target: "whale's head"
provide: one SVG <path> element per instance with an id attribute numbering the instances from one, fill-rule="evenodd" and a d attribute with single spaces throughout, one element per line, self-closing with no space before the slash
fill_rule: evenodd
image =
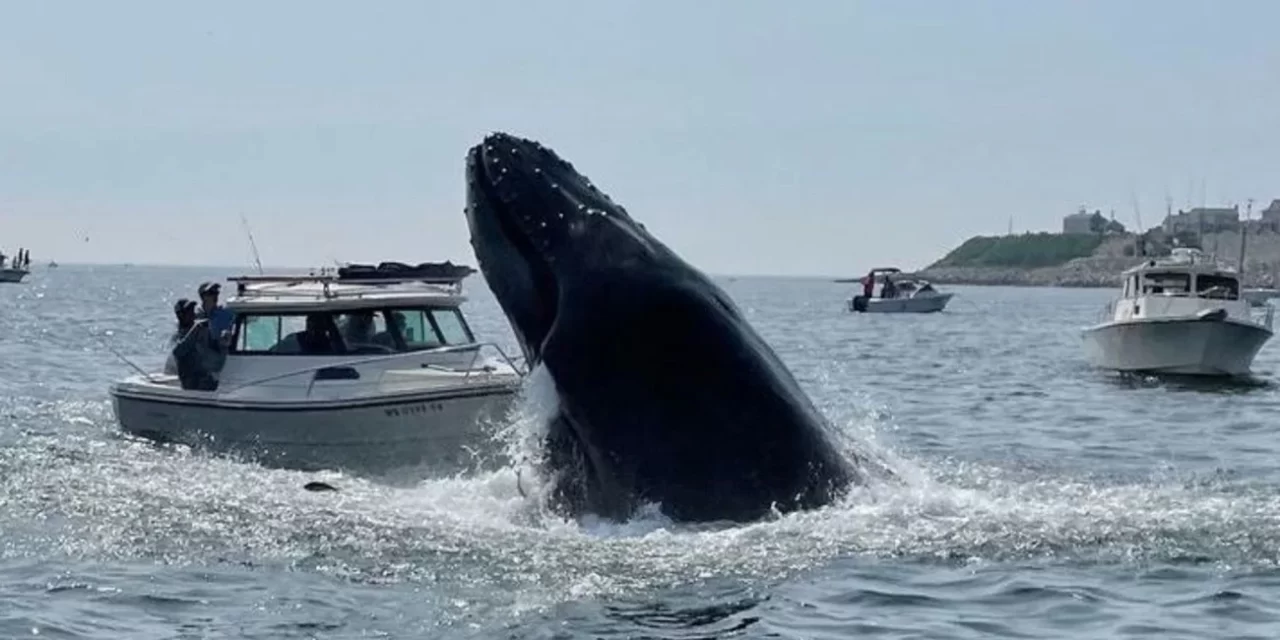
<path id="1" fill-rule="evenodd" d="M 493 133 L 468 151 L 467 163 L 467 218 L 472 245 L 485 280 L 496 295 L 531 364 L 540 360 L 540 348 L 555 322 L 558 304 L 567 287 L 590 278 L 592 271 L 653 268 L 681 260 L 653 237 L 621 207 L 550 149 L 539 143 L 503 133 Z"/>
<path id="2" fill-rule="evenodd" d="M 559 410 L 548 426 L 545 464 L 555 478 L 554 503 L 622 519 L 642 502 L 662 503 L 664 512 L 678 519 L 753 519 L 772 510 L 825 504 L 859 475 L 828 438 L 825 420 L 778 356 L 753 329 L 725 292 L 651 235 L 622 208 L 554 152 L 537 143 L 505 134 L 492 134 L 468 152 L 466 215 L 478 264 L 532 365 L 542 364 L 555 382 Z"/>

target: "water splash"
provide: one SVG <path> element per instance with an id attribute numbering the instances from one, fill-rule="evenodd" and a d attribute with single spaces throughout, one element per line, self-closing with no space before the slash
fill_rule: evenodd
<path id="1" fill-rule="evenodd" d="M 1189 483 L 1175 475 L 1126 484 L 1063 476 L 1023 476 L 1001 467 L 912 458 L 874 437 L 885 426 L 865 404 L 836 422 L 845 438 L 887 460 L 904 482 L 857 487 L 838 505 L 740 526 L 674 524 L 652 508 L 621 525 L 589 517 L 567 522 L 543 509 L 533 482 L 539 440 L 556 409 L 553 380 L 536 369 L 512 418 L 497 435 L 513 465 L 496 471 L 394 486 L 363 478 L 276 470 L 119 437 L 107 407 L 80 401 L 37 404 L 10 400 L 23 421 L 49 425 L 38 432 L 7 433 L 11 446 L 0 450 L 0 558 L 71 557 L 94 561 L 121 560 L 200 565 L 228 563 L 285 567 L 370 583 L 431 583 L 442 587 L 431 591 L 512 611 L 549 606 L 570 599 L 617 596 L 713 580 L 773 581 L 850 555 L 948 563 L 1043 562 L 1072 564 L 1186 562 L 1269 567 L 1280 557 L 1280 499 L 1269 487 L 1241 487 L 1226 479 Z M 342 485 L 341 493 L 313 494 L 300 488 L 313 478 Z"/>

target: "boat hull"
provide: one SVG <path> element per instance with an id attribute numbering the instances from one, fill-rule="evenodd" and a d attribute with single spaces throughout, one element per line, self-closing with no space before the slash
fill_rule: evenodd
<path id="1" fill-rule="evenodd" d="M 161 442 L 184 444 L 194 449 L 229 455 L 268 466 L 307 470 L 330 469 L 376 474 L 406 467 L 419 467 L 445 475 L 497 467 L 492 435 L 516 399 L 517 385 L 496 384 L 483 387 L 403 394 L 386 398 L 368 398 L 315 403 L 255 401 L 218 399 L 215 392 L 183 392 L 192 397 L 181 398 L 170 392 L 151 392 L 138 385 L 116 385 L 110 389 L 116 416 L 123 432 Z"/>
<path id="2" fill-rule="evenodd" d="M 18 283 L 22 281 L 25 276 L 30 272 L 24 269 L 2 268 L 4 269 L 0 269 L 0 283 Z"/>
<path id="3" fill-rule="evenodd" d="M 849 310 L 854 312 L 877 313 L 929 313 L 942 311 L 954 294 L 950 293 L 941 293 L 931 295 L 902 298 L 874 298 L 868 299 L 862 296 L 856 296 L 849 301 Z"/>
<path id="4" fill-rule="evenodd" d="M 1120 371 L 1189 375 L 1238 376 L 1248 375 L 1254 358 L 1272 335 L 1271 331 L 1259 325 L 1227 319 L 1219 320 L 1180 318 L 1106 323 L 1086 330 L 1083 337 L 1087 356 L 1094 366 Z"/>

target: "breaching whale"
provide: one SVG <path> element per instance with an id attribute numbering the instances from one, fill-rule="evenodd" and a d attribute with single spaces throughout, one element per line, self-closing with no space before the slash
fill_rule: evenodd
<path id="1" fill-rule="evenodd" d="M 624 521 L 642 503 L 655 503 L 674 521 L 750 521 L 771 513 L 823 506 L 866 477 L 863 456 L 840 454 L 826 421 L 788 370 L 723 290 L 646 231 L 629 214 L 548 147 L 507 133 L 492 133 L 468 151 L 466 219 L 480 270 L 508 319 L 530 366 L 541 364 L 554 379 L 559 412 L 550 422 L 542 464 L 551 482 L 550 505 L 565 516 L 587 513 Z"/>

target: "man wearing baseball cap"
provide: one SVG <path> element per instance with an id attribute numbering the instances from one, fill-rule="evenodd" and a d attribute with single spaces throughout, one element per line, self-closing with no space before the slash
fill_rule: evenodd
<path id="1" fill-rule="evenodd" d="M 230 330 L 234 318 L 233 314 L 218 303 L 220 292 L 220 284 L 216 282 L 205 282 L 199 286 L 198 291 L 201 302 L 201 308 L 196 318 L 208 318 L 211 328 L 215 335 L 220 335 L 223 330 Z"/>

